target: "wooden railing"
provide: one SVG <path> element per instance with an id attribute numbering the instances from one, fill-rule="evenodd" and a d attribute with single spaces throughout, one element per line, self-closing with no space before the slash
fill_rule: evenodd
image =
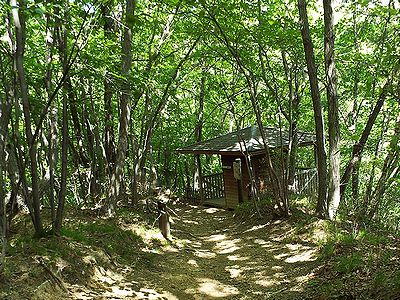
<path id="1" fill-rule="evenodd" d="M 204 200 L 215 199 L 219 199 L 224 198 L 224 188 L 223 173 L 219 173 L 217 174 L 213 174 L 205 176 L 202 179 L 203 194 Z M 200 191 L 195 191 L 193 187 L 190 186 L 186 187 L 185 196 L 188 201 L 195 204 L 200 203 Z"/>
<path id="2" fill-rule="evenodd" d="M 294 191 L 296 194 L 307 195 L 312 196 L 317 194 L 318 181 L 317 180 L 317 171 L 314 167 L 313 169 L 302 169 L 296 170 L 296 172 L 294 180 Z"/>
<path id="3" fill-rule="evenodd" d="M 223 173 L 217 173 L 219 174 L 215 174 L 204 176 L 202 179 L 203 192 L 204 198 L 205 200 L 210 199 L 219 199 L 224 197 L 224 188 Z"/>

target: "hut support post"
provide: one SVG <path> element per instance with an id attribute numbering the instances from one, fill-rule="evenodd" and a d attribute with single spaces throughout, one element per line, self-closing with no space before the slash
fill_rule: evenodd
<path id="1" fill-rule="evenodd" d="M 204 199 L 203 182 L 203 178 L 201 161 L 200 156 L 198 153 L 196 156 L 195 154 L 195 159 L 196 163 L 198 170 L 197 168 L 198 175 L 198 179 L 200 200 L 200 204 L 203 205 L 204 203 Z"/>

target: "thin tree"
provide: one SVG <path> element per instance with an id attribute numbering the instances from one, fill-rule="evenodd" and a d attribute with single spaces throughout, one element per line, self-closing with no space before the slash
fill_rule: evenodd
<path id="1" fill-rule="evenodd" d="M 254 75 L 248 67 L 243 62 L 237 50 L 232 44 L 225 32 L 222 28 L 215 15 L 204 7 L 221 35 L 220 39 L 227 48 L 236 63 L 239 70 L 244 75 L 251 103 L 256 119 L 257 125 L 261 135 L 265 152 L 266 166 L 267 174 L 271 181 L 272 190 L 277 208 L 276 213 L 283 217 L 290 215 L 287 189 L 283 188 L 284 184 L 283 179 L 278 173 L 273 164 L 271 152 L 268 142 L 263 123 L 257 97 L 257 86 L 254 80 Z"/>
<path id="2" fill-rule="evenodd" d="M 371 132 L 373 126 L 380 112 L 387 97 L 389 91 L 392 86 L 393 79 L 397 76 L 399 69 L 397 66 L 396 69 L 390 74 L 385 83 L 379 95 L 378 101 L 375 103 L 374 107 L 369 116 L 366 124 L 360 138 L 359 138 L 358 142 L 353 145 L 352 156 L 348 162 L 345 169 L 341 179 L 341 188 L 340 192 L 343 199 L 345 191 L 354 168 L 360 160 L 361 156 Z"/>
<path id="3" fill-rule="evenodd" d="M 339 118 L 337 92 L 337 80 L 334 50 L 334 30 L 333 15 L 332 0 L 323 0 L 324 14 L 324 54 L 325 70 L 327 94 L 328 108 L 329 156 L 329 171 L 328 178 L 329 182 L 328 187 L 328 215 L 329 219 L 334 219 L 340 202 L 340 139 Z"/>
<path id="4" fill-rule="evenodd" d="M 195 136 L 196 142 L 200 142 L 202 139 L 203 125 L 204 119 L 203 121 L 204 108 L 205 86 L 205 71 L 203 68 L 202 72 L 200 82 L 199 105 L 197 115 L 198 115 L 196 128 L 195 129 Z M 202 186 L 202 169 L 200 155 L 196 153 L 195 157 L 194 180 L 194 191 L 200 193 L 200 200 L 202 204 L 204 198 Z"/>
<path id="5" fill-rule="evenodd" d="M 12 8 L 12 16 L 15 27 L 16 43 L 16 49 L 14 55 L 14 61 L 18 76 L 25 122 L 25 133 L 28 144 L 28 148 L 30 167 L 32 192 L 26 196 L 28 197 L 32 197 L 32 210 L 31 215 L 35 230 L 35 236 L 40 236 L 44 233 L 40 212 L 40 204 L 37 163 L 37 150 L 34 135 L 32 130 L 31 113 L 28 88 L 24 66 L 24 56 L 26 35 L 25 12 L 24 14 L 25 2 L 21 2 L 21 8 L 20 10 L 16 0 L 11 0 L 10 4 Z M 26 202 L 30 202 L 30 199 L 26 199 Z"/>
<path id="6" fill-rule="evenodd" d="M 68 97 L 72 91 L 69 82 L 69 74 L 64 82 L 63 90 L 64 88 L 64 93 L 62 96 L 62 129 L 61 164 L 61 177 L 60 184 L 61 186 L 58 197 L 58 202 L 56 214 L 56 218 L 54 222 L 53 232 L 59 235 L 62 224 L 64 214 L 64 210 L 66 191 L 67 178 L 68 138 Z M 62 27 L 62 35 L 60 35 L 59 48 L 61 58 L 62 56 L 63 69 L 63 73 L 67 73 L 67 68 L 68 64 L 67 59 L 68 55 L 67 44 L 68 30 L 65 22 Z M 68 2 L 65 2 L 64 7 L 64 19 L 66 23 L 68 19 Z"/>
<path id="7" fill-rule="evenodd" d="M 328 217 L 327 192 L 327 156 L 325 146 L 325 141 L 324 124 L 322 106 L 320 94 L 318 86 L 317 71 L 315 63 L 315 59 L 313 45 L 310 33 L 306 5 L 305 0 L 298 0 L 298 5 L 301 27 L 301 31 L 308 72 L 311 94 L 313 105 L 315 126 L 316 130 L 316 150 L 317 162 L 318 184 L 317 214 L 323 217 Z"/>
<path id="8" fill-rule="evenodd" d="M 10 106 L 0 95 L 0 239 L 1 243 L 0 264 L 0 281 L 4 274 L 4 269 L 6 253 L 7 239 L 7 224 L 6 201 L 6 196 L 4 182 L 5 184 L 6 164 L 6 150 L 7 132 L 7 128 L 9 121 L 10 110 Z"/>
<path id="9" fill-rule="evenodd" d="M 132 63 L 132 34 L 134 15 L 136 4 L 136 0 L 126 0 L 124 19 L 124 32 L 122 42 L 122 52 L 121 56 L 122 64 L 121 72 L 124 77 L 121 88 L 120 103 L 119 135 L 116 157 L 115 167 L 111 176 L 111 180 L 108 194 L 107 213 L 108 216 L 113 216 L 115 213 L 117 200 L 121 192 L 121 186 L 124 168 L 126 153 L 128 145 L 128 130 L 130 119 L 130 108 L 129 101 L 131 97 L 131 87 L 128 79 Z"/>
<path id="10" fill-rule="evenodd" d="M 109 170 L 110 173 L 115 162 L 115 147 L 113 123 L 113 116 L 112 99 L 114 94 L 112 81 L 110 72 L 108 72 L 109 67 L 108 67 L 105 75 L 103 83 L 104 87 L 104 102 L 105 118 L 104 141 L 104 145 L 107 163 Z M 103 28 L 104 32 L 105 39 L 105 43 L 113 39 L 113 34 L 114 22 L 112 16 L 110 15 L 112 11 L 110 2 L 106 2 L 101 7 L 102 11 L 102 15 L 104 22 Z"/>

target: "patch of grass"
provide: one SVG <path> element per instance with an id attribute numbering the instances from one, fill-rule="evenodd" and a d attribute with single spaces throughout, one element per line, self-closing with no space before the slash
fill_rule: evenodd
<path id="1" fill-rule="evenodd" d="M 297 207 L 301 207 L 305 209 L 310 212 L 315 211 L 316 206 L 316 202 L 314 198 L 308 196 L 302 195 L 292 194 L 294 195 L 290 195 L 290 200 L 289 198 L 290 203 L 292 203 Z"/>
<path id="2" fill-rule="evenodd" d="M 373 285 L 374 289 L 380 289 L 387 285 L 388 280 L 388 276 L 383 272 L 382 271 L 377 271 L 373 277 Z"/>
<path id="3" fill-rule="evenodd" d="M 252 201 L 248 201 L 240 203 L 235 207 L 234 211 L 235 215 L 236 216 L 243 216 L 248 213 L 255 209 L 254 204 Z"/>
<path id="4" fill-rule="evenodd" d="M 396 289 L 400 290 L 400 270 L 398 270 L 390 280 L 395 289 Z"/>
<path id="5" fill-rule="evenodd" d="M 138 257 L 138 249 L 141 244 L 143 244 L 141 237 L 128 230 L 123 230 L 115 223 L 108 221 L 99 220 L 94 222 L 80 224 L 79 230 L 83 236 L 83 240 L 86 244 L 96 246 L 101 248 L 111 255 L 116 255 L 124 261 L 127 262 L 131 261 L 133 257 Z"/>
<path id="6" fill-rule="evenodd" d="M 390 239 L 386 236 L 373 233 L 369 232 L 365 230 L 360 230 L 357 235 L 357 240 L 368 243 L 375 246 L 384 245 L 388 244 L 390 241 Z"/>
<path id="7" fill-rule="evenodd" d="M 340 256 L 338 257 L 335 265 L 335 269 L 337 272 L 347 274 L 352 272 L 358 269 L 363 265 L 363 261 L 362 256 L 358 253 L 352 253 L 352 254 L 345 256 Z"/>
<path id="8" fill-rule="evenodd" d="M 359 243 L 356 237 L 352 234 L 347 233 L 339 231 L 335 226 L 327 222 L 323 224 L 327 233 L 328 231 L 328 237 L 325 241 L 323 240 L 319 242 L 320 251 L 319 256 L 320 260 L 330 259 L 337 255 L 341 253 L 346 252 L 346 249 L 354 249 L 358 247 Z"/>
<path id="9" fill-rule="evenodd" d="M 320 279 L 317 278 L 309 280 L 307 284 L 309 285 L 307 286 L 314 287 L 318 287 L 320 285 L 321 281 Z"/>
<path id="10" fill-rule="evenodd" d="M 384 251 L 381 256 L 382 263 L 386 265 L 389 264 L 393 257 L 395 257 L 397 255 L 395 251 L 391 250 L 386 250 L 388 251 Z"/>
<path id="11" fill-rule="evenodd" d="M 326 282 L 322 282 L 322 283 L 318 288 L 318 295 L 323 297 L 317 299 L 336 299 L 336 297 L 340 296 L 341 291 L 342 291 L 344 285 L 341 279 L 335 279 L 332 281 Z"/>
<path id="12" fill-rule="evenodd" d="M 84 234 L 81 231 L 74 229 L 63 227 L 60 232 L 62 236 L 64 236 L 74 240 L 75 241 L 83 243 L 86 243 L 88 240 Z"/>
<path id="13" fill-rule="evenodd" d="M 321 248 L 319 255 L 320 260 L 324 260 L 329 259 L 335 255 L 336 251 L 336 245 L 334 241 L 330 240 L 322 245 Z"/>
<path id="14" fill-rule="evenodd" d="M 357 245 L 357 241 L 353 234 L 342 233 L 338 233 L 336 238 L 339 244 L 340 244 L 345 247 L 353 247 Z"/>
<path id="15" fill-rule="evenodd" d="M 68 255 L 68 250 L 66 246 L 64 241 L 59 237 L 55 236 L 49 236 L 42 238 L 38 239 L 32 236 L 28 235 L 21 235 L 12 242 L 13 245 L 9 249 L 16 254 L 19 250 L 26 254 L 43 256 L 56 257 L 61 256 Z"/>
<path id="16" fill-rule="evenodd" d="M 298 211 L 294 211 L 293 213 L 293 217 L 294 217 L 296 222 L 295 233 L 298 234 L 304 234 L 309 232 L 311 228 L 310 227 L 313 223 L 319 220 L 317 217 L 313 216 L 306 215 L 303 213 Z"/>

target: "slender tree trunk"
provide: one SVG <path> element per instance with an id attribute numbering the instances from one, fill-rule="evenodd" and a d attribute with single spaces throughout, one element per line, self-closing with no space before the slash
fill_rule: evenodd
<path id="1" fill-rule="evenodd" d="M 180 61 L 176 67 L 172 75 L 169 79 L 164 89 L 163 94 L 160 101 L 155 109 L 152 113 L 149 120 L 141 123 L 146 123 L 146 127 L 143 131 L 144 133 L 141 141 L 143 145 L 142 150 L 138 158 L 138 165 L 135 167 L 139 168 L 138 173 L 142 175 L 141 180 L 143 184 L 145 172 L 140 171 L 144 169 L 148 153 L 151 145 L 153 134 L 162 111 L 165 107 L 168 101 L 169 97 L 170 90 L 174 83 L 178 77 L 179 73 L 183 66 L 189 59 L 192 52 L 199 41 L 201 36 L 199 36 L 193 43 L 186 53 L 184 57 Z"/>
<path id="2" fill-rule="evenodd" d="M 384 194 L 386 190 L 397 176 L 400 172 L 400 149 L 399 145 L 400 139 L 400 112 L 397 117 L 394 132 L 390 141 L 388 153 L 385 158 L 380 177 L 377 183 L 374 191 L 371 197 L 373 204 L 368 214 L 367 220 L 371 220 L 377 214 L 379 206 L 382 203 Z"/>
<path id="3" fill-rule="evenodd" d="M 33 135 L 31 122 L 30 109 L 29 96 L 24 67 L 24 55 L 26 34 L 25 17 L 23 10 L 25 8 L 23 0 L 21 3 L 22 10 L 20 10 L 16 0 L 11 0 L 10 4 L 12 8 L 12 12 L 16 33 L 16 51 L 14 54 L 14 59 L 20 85 L 21 95 L 25 120 L 25 125 L 26 137 L 28 142 L 30 163 L 32 194 L 31 192 L 33 213 L 32 219 L 34 223 L 35 235 L 39 236 L 43 235 L 43 227 L 40 212 L 40 204 L 37 165 L 37 151 Z"/>
<path id="4" fill-rule="evenodd" d="M 6 175 L 6 153 L 7 131 L 10 115 L 10 106 L 0 95 L 0 239 L 1 243 L 0 264 L 0 281 L 2 280 L 4 273 L 5 258 L 6 254 L 7 238 L 7 224 L 6 201 L 6 193 L 4 184 Z"/>
<path id="5" fill-rule="evenodd" d="M 111 217 L 115 214 L 117 200 L 121 192 L 121 183 L 123 179 L 123 174 L 126 154 L 128 143 L 128 130 L 130 118 L 130 108 L 129 101 L 131 97 L 131 90 L 128 77 L 129 75 L 132 62 L 132 33 L 133 23 L 132 21 L 134 14 L 136 4 L 135 0 L 126 0 L 126 4 L 124 24 L 124 35 L 122 43 L 122 75 L 125 77 L 121 87 L 120 106 L 119 137 L 117 150 L 115 167 L 111 177 L 110 187 L 108 195 L 107 211 L 107 215 Z"/>
<path id="6" fill-rule="evenodd" d="M 91 88 L 89 87 L 90 110 L 88 114 L 93 119 L 87 118 L 89 130 L 93 135 L 94 143 L 93 156 L 95 157 L 92 161 L 92 167 L 93 177 L 91 185 L 93 188 L 91 191 L 92 195 L 98 195 L 102 192 L 101 187 L 101 183 L 104 178 L 106 166 L 105 167 L 104 161 L 106 161 L 106 157 L 104 155 L 105 151 L 103 147 L 103 142 L 101 139 L 99 131 L 99 127 L 94 125 L 99 121 L 96 118 L 96 112 L 94 102 L 94 98 L 92 94 Z"/>
<path id="7" fill-rule="evenodd" d="M 329 181 L 328 186 L 328 217 L 332 220 L 336 217 L 336 213 L 340 202 L 340 137 L 339 118 L 337 92 L 337 79 L 334 52 L 334 30 L 333 15 L 332 0 L 323 0 L 324 14 L 324 28 L 325 32 L 324 39 L 324 52 L 325 70 L 327 91 L 328 109 L 328 121 L 329 143 L 329 172 L 328 177 Z"/>
<path id="8" fill-rule="evenodd" d="M 202 140 L 203 118 L 204 108 L 205 86 L 205 75 L 203 69 L 203 73 L 201 77 L 200 87 L 199 100 L 199 105 L 197 115 L 198 115 L 196 128 L 195 131 L 195 136 L 196 142 L 200 142 Z M 198 153 L 195 157 L 194 182 L 194 191 L 199 192 L 200 198 L 200 203 L 203 204 L 204 198 L 202 184 L 202 169 L 200 156 Z"/>
<path id="9" fill-rule="evenodd" d="M 0 236 L 1 245 L 0 264 L 0 282 L 2 281 L 4 274 L 4 269 L 6 253 L 7 241 L 7 223 L 6 204 L 5 197 L 6 199 L 4 183 L 5 182 L 3 173 L 4 169 L 4 144 L 2 140 L 5 137 L 0 133 L 0 172 Z M 0 106 L 1 109 L 1 103 Z"/>
<path id="10" fill-rule="evenodd" d="M 49 190 L 49 201 L 51 212 L 52 227 L 53 226 L 56 218 L 55 211 L 55 176 L 57 145 L 57 108 L 53 102 L 50 107 L 50 115 L 48 119 L 49 128 L 48 135 L 48 154 Z M 46 14 L 46 32 L 46 42 L 47 46 L 46 51 L 46 61 L 47 67 L 46 72 L 45 83 L 46 91 L 48 99 L 50 99 L 53 92 L 52 75 L 52 61 L 53 57 L 52 52 L 54 44 L 53 32 L 50 25 L 50 14 Z"/>
<path id="11" fill-rule="evenodd" d="M 115 142 L 113 122 L 113 111 L 112 104 L 113 92 L 113 88 L 111 76 L 113 76 L 107 72 L 106 72 L 103 83 L 104 85 L 104 99 L 105 119 L 104 140 L 105 150 L 108 168 L 108 173 L 111 174 L 115 161 Z M 113 40 L 113 30 L 114 24 L 112 17 L 110 16 L 111 10 L 111 3 L 104 3 L 102 7 L 102 12 L 104 23 L 103 29 L 106 41 Z"/>
<path id="12" fill-rule="evenodd" d="M 231 43 L 215 16 L 212 12 L 208 11 L 206 6 L 203 6 L 206 10 L 220 33 L 225 44 L 232 56 L 235 60 L 240 72 L 244 75 L 253 110 L 256 118 L 257 125 L 261 135 L 265 152 L 266 166 L 268 177 L 270 178 L 271 182 L 272 191 L 275 198 L 277 208 L 276 213 L 283 217 L 289 215 L 288 199 L 287 190 L 283 188 L 283 184 L 281 176 L 278 175 L 273 165 L 272 161 L 271 152 L 268 144 L 268 140 L 266 136 L 257 97 L 257 88 L 254 81 L 254 77 L 250 70 L 244 65 L 235 47 Z"/>
<path id="13" fill-rule="evenodd" d="M 61 229 L 63 220 L 66 191 L 67 174 L 67 170 L 68 140 L 68 98 L 71 92 L 71 87 L 69 84 L 69 74 L 64 83 L 64 91 L 62 99 L 62 129 L 61 162 L 61 168 L 60 191 L 58 197 L 58 202 L 56 214 L 56 218 L 54 224 L 53 231 L 55 234 L 59 234 Z M 63 72 L 66 73 L 67 71 L 67 44 L 68 32 L 67 27 L 65 22 L 63 28 L 62 38 L 59 42 L 60 46 L 60 56 L 62 56 L 63 68 Z M 65 2 L 64 11 L 64 17 L 66 23 L 68 19 L 69 11 L 68 2 Z"/>
<path id="14" fill-rule="evenodd" d="M 298 145 L 298 133 L 297 126 L 298 112 L 300 101 L 300 96 L 298 92 L 298 83 L 296 74 L 293 75 L 293 70 L 289 68 L 285 52 L 282 52 L 282 59 L 286 77 L 288 83 L 289 91 L 289 108 L 288 112 L 289 130 L 289 144 L 287 158 L 287 177 L 288 193 L 294 191 L 294 182 L 296 170 L 296 157 Z"/>
<path id="15" fill-rule="evenodd" d="M 54 105 L 50 110 L 49 127 L 49 141 L 48 152 L 49 174 L 49 198 L 51 213 L 52 224 L 54 224 L 56 218 L 55 209 L 55 172 L 56 168 L 57 138 L 57 109 Z"/>
<path id="16" fill-rule="evenodd" d="M 397 76 L 398 70 L 395 70 L 387 80 L 383 87 L 378 99 L 374 107 L 374 108 L 370 114 L 364 129 L 360 138 L 358 142 L 353 145 L 352 154 L 351 158 L 347 164 L 344 172 L 341 179 L 341 188 L 340 192 L 343 199 L 345 191 L 351 175 L 354 169 L 354 166 L 358 163 L 360 159 L 366 143 L 371 132 L 372 128 L 375 123 L 376 119 L 379 114 L 392 84 L 392 81 L 395 76 Z"/>
<path id="17" fill-rule="evenodd" d="M 314 112 L 314 118 L 316 129 L 317 170 L 318 174 L 318 192 L 317 213 L 323 217 L 328 217 L 327 192 L 327 157 L 325 147 L 325 139 L 323 115 L 317 76 L 313 46 L 310 34 L 308 19 L 305 0 L 298 0 L 298 4 L 301 26 L 302 26 L 301 30 L 307 66 Z"/>
<path id="18" fill-rule="evenodd" d="M 83 140 L 82 128 L 77 105 L 76 93 L 74 92 L 74 88 L 72 84 L 69 74 L 66 78 L 64 86 L 68 97 L 68 105 L 70 112 L 71 117 L 75 135 L 75 137 L 77 144 L 78 158 L 79 158 L 78 162 L 86 168 L 89 167 L 89 160 L 84 147 Z M 67 50 L 67 48 L 64 49 Z"/>

